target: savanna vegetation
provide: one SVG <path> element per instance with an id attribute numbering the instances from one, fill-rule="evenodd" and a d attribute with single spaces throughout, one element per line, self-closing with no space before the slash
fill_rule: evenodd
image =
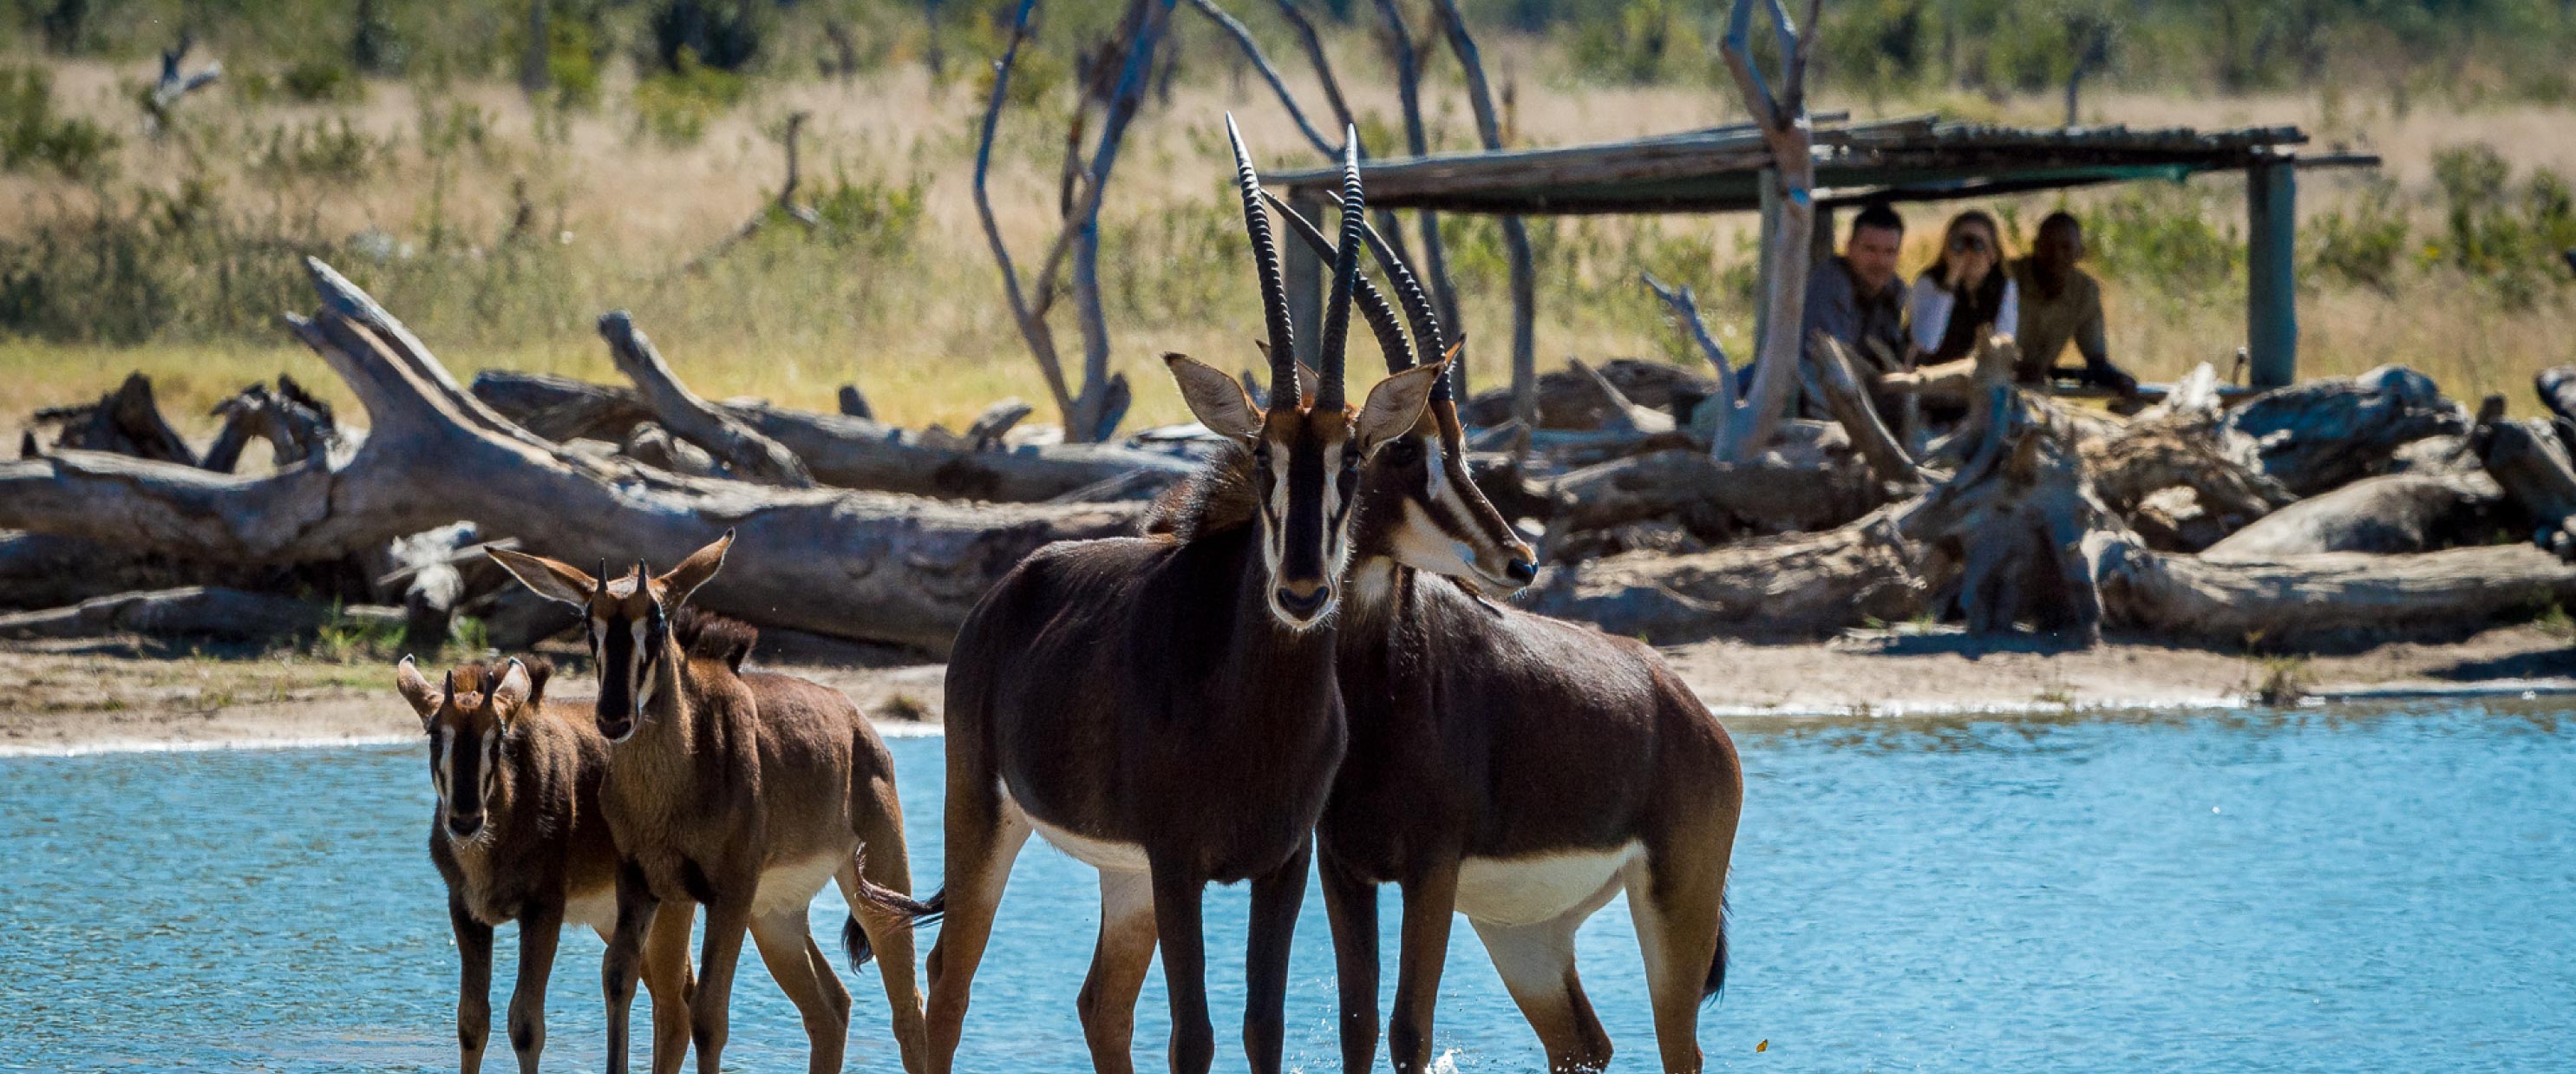
<path id="1" fill-rule="evenodd" d="M 338 384 L 272 323 L 306 294 L 296 255 L 321 255 L 386 300 L 459 370 L 499 365 L 616 379 L 591 323 L 604 309 L 629 307 L 695 386 L 829 411 L 834 387 L 855 380 L 893 420 L 957 424 L 997 396 L 1045 394 L 1008 315 L 965 188 L 1005 11 L 990 3 L 807 0 L 13 0 L 0 8 L 0 424 L 105 390 L 132 368 L 149 371 L 179 414 L 284 368 L 317 387 Z M 2393 360 L 2425 369 L 2457 397 L 2502 390 L 2527 409 L 2529 372 L 2567 360 L 2576 301 L 2563 251 L 2576 246 L 2576 145 L 2569 140 L 2576 5 L 2562 0 L 1831 0 L 1818 64 L 1819 108 L 2035 123 L 2062 122 L 2072 79 L 2082 121 L 2158 125 L 2302 124 L 2323 143 L 2386 156 L 2381 174 L 2310 175 L 2302 188 L 2303 371 L 2350 372 Z M 1252 365 L 1251 279 L 1228 211 L 1220 111 L 1233 108 L 1274 163 L 1312 159 L 1234 46 L 1184 4 L 1173 48 L 1111 184 L 1103 217 L 1103 294 L 1120 366 L 1134 371 L 1166 349 Z M 1713 0 L 1470 1 L 1514 144 L 1562 144 L 1740 120 L 1711 45 L 1724 13 Z M 2083 216 L 2110 296 L 2117 356 L 2152 380 L 2231 354 L 2243 333 L 2243 208 L 2232 179 L 2012 199 L 1993 206 L 2016 238 L 2061 205 Z M 1636 273 L 1695 284 L 1730 350 L 1748 349 L 1755 253 L 1750 219 L 1584 219 L 1537 225 L 1540 357 L 1690 356 Z M 1056 229 L 1065 138 L 1090 50 L 1121 15 L 1117 0 L 1045 0 L 1040 31 L 1016 72 L 993 175 L 1002 224 L 1027 257 Z M 1311 3 L 1371 147 L 1399 144 L 1385 45 L 1365 4 Z M 1498 227 L 1444 217 L 1482 384 L 1501 377 L 1507 276 Z M 764 227 L 742 244 L 718 248 L 776 202 L 787 116 L 806 111 L 799 193 L 822 227 Z M 1427 69 L 1431 141 L 1459 149 L 1475 140 L 1452 63 Z M 186 68 L 221 61 L 221 79 L 165 108 L 147 109 L 160 55 L 187 38 Z M 1228 3 L 1299 87 L 1312 82 L 1275 7 Z M 1130 376 L 1141 394 L 1129 424 L 1181 416 L 1162 376 Z M 1928 262 L 1943 207 L 1913 209 L 1912 263 Z"/>

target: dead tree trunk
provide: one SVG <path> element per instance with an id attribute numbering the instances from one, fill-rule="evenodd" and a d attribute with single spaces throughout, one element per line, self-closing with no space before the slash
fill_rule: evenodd
<path id="1" fill-rule="evenodd" d="M 1510 296 L 1513 304 L 1511 365 L 1514 412 L 1524 429 L 1531 428 L 1536 411 L 1537 373 L 1535 365 L 1535 258 L 1523 219 L 1515 215 L 1498 217 L 1508 260 Z M 1480 142 L 1487 152 L 1505 149 L 1501 127 L 1478 49 L 1455 0 L 1433 0 L 1440 26 L 1460 66 Z"/>
<path id="2" fill-rule="evenodd" d="M 1769 293 L 1763 296 L 1768 331 L 1756 360 L 1748 420 L 1738 424 L 1735 440 L 1724 448 L 1726 455 L 1739 461 L 1753 457 L 1765 446 L 1785 414 L 1801 368 L 1804 297 L 1814 219 L 1815 172 L 1806 82 L 1822 0 L 1809 0 L 1803 34 L 1777 0 L 1769 5 L 1783 73 L 1783 88 L 1776 98 L 1763 78 L 1751 50 L 1752 0 L 1735 0 L 1721 50 L 1737 88 L 1771 152 L 1773 164 L 1763 181 L 1774 185 L 1779 212 L 1770 247 L 1762 252 L 1768 268 Z"/>
<path id="3" fill-rule="evenodd" d="M 1181 456 L 1103 444 L 1065 444 L 982 450 L 954 438 L 941 444 L 919 431 L 898 428 L 863 418 L 805 412 L 738 401 L 714 404 L 721 413 L 790 450 L 820 483 L 837 487 L 994 502 L 1041 502 L 1116 480 L 1133 479 L 1130 496 L 1150 496 L 1195 469 L 1197 464 Z M 488 370 L 475 376 L 472 393 L 509 419 L 552 441 L 583 437 L 622 443 L 636 426 L 653 418 L 633 390 L 594 385 L 557 376 Z"/>
<path id="4" fill-rule="evenodd" d="M 465 392 L 422 344 L 373 300 L 319 261 L 308 261 L 323 307 L 310 318 L 290 318 L 290 327 L 355 390 L 372 423 L 363 441 L 286 471 L 255 480 L 80 450 L 0 465 L 0 525 L 218 561 L 293 562 L 333 558 L 460 519 L 472 520 L 489 536 L 517 536 L 532 550 L 576 562 L 673 562 L 728 529 L 738 530 L 737 553 L 701 599 L 716 610 L 808 631 L 943 651 L 968 609 L 1009 566 L 1045 542 L 1129 533 L 1139 516 L 1134 505 L 965 506 L 884 494 L 769 489 L 737 482 L 694 479 L 578 456 L 515 426 Z"/>
<path id="5" fill-rule="evenodd" d="M 734 478 L 794 488 L 812 488 L 815 480 L 800 459 L 787 448 L 719 410 L 681 384 L 646 334 L 635 328 L 627 311 L 619 310 L 603 316 L 597 324 L 619 370 L 633 382 L 660 423 L 676 435 L 704 449 Z"/>

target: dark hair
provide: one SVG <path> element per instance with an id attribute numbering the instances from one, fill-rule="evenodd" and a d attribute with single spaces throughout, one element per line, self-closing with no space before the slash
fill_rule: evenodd
<path id="1" fill-rule="evenodd" d="M 1892 206 L 1883 201 L 1872 201 L 1864 205 L 1852 221 L 1852 233 L 1856 234 L 1862 229 L 1871 228 L 1895 231 L 1901 235 L 1905 229 L 1904 221 Z"/>
<path id="2" fill-rule="evenodd" d="M 2060 210 L 2051 213 L 2040 221 L 2036 234 L 2045 234 L 2053 229 L 2062 228 L 2073 230 L 2081 234 L 2081 223 L 2072 213 Z"/>
<path id="3" fill-rule="evenodd" d="M 1951 255 L 1951 240 L 1962 228 L 1972 224 L 1982 225 L 1996 247 L 1992 252 L 1999 270 L 2006 258 L 2006 253 L 2002 245 L 2002 232 L 1994 218 L 1982 210 L 1970 209 L 1955 215 L 1945 227 L 1942 243 L 1935 262 L 1925 272 L 1935 278 L 1945 277 L 1949 270 L 1948 262 Z"/>

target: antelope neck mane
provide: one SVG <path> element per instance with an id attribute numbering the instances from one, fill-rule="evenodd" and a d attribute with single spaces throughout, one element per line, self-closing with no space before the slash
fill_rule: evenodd
<path id="1" fill-rule="evenodd" d="M 673 640 L 688 659 L 720 660 L 737 673 L 759 637 L 756 628 L 741 621 L 701 610 L 693 606 L 684 606 L 671 613 L 671 628 Z"/>
<path id="2" fill-rule="evenodd" d="M 1251 451 L 1230 442 L 1206 466 L 1159 496 L 1148 513 L 1143 531 L 1150 535 L 1164 535 L 1184 543 L 1251 526 L 1258 512 L 1260 492 L 1255 486 Z"/>
<path id="3" fill-rule="evenodd" d="M 487 695 L 498 686 L 507 671 L 508 660 L 461 664 L 453 669 L 454 695 L 459 696 L 470 693 Z M 519 659 L 529 675 L 530 693 L 521 711 L 533 711 L 541 704 L 546 687 L 556 669 L 546 658 L 530 656 Z"/>

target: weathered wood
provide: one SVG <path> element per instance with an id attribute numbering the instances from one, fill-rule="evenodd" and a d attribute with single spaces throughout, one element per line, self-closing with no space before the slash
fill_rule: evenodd
<path id="1" fill-rule="evenodd" d="M 55 448 L 110 452 L 123 455 L 190 466 L 198 465 L 198 456 L 160 413 L 149 378 L 139 371 L 130 374 L 118 388 L 89 405 L 39 409 L 29 421 L 30 426 L 58 428 Z"/>
<path id="2" fill-rule="evenodd" d="M 873 421 L 875 416 L 871 405 L 856 385 L 845 384 L 838 390 L 836 400 L 838 412 L 843 416 Z"/>
<path id="3" fill-rule="evenodd" d="M 1571 367 L 1539 376 L 1537 429 L 1594 431 L 1608 428 L 1610 404 L 1599 389 L 1593 375 L 1608 383 L 1624 401 L 1682 419 L 1686 416 L 1673 413 L 1676 401 L 1704 399 L 1719 390 L 1713 378 L 1664 362 L 1622 358 L 1603 363 L 1588 374 Z M 1512 399 L 1507 389 L 1493 389 L 1478 395 L 1462 408 L 1462 420 L 1474 427 L 1489 428 L 1511 420 Z"/>
<path id="4" fill-rule="evenodd" d="M 788 490 L 673 475 L 634 465 L 589 459 L 526 433 L 461 389 L 425 347 L 374 301 L 319 261 L 307 261 L 324 306 L 311 318 L 290 318 L 290 325 L 353 389 L 370 418 L 370 433 L 357 447 L 335 450 L 323 463 L 249 479 L 81 450 L 0 465 L 0 525 L 204 559 L 273 563 L 330 559 L 460 519 L 475 521 L 488 535 L 520 537 L 531 550 L 575 562 L 673 562 L 730 528 L 749 551 L 698 599 L 714 610 L 765 623 L 942 651 L 973 602 L 1011 565 L 1045 542 L 1130 533 L 1140 514 L 1136 505 L 961 505 L 878 493 Z"/>
<path id="5" fill-rule="evenodd" d="M 2497 420 L 2480 424 L 2474 439 L 2487 473 L 2503 491 L 2505 496 L 2522 508 L 2533 527 L 2536 545 L 2563 559 L 2576 559 L 2576 468 L 2564 443 L 2543 424 Z"/>
<path id="6" fill-rule="evenodd" d="M 1721 541 L 1746 532 L 1777 532 L 1827 529 L 1857 519 L 1879 503 L 1871 482 L 1851 467 L 1769 463 L 1731 463 L 1713 459 L 1701 450 L 1687 448 L 1658 451 L 1570 472 L 1549 486 L 1548 537 L 1542 541 L 1543 559 L 1562 562 L 1559 545 L 1577 533 L 1657 519 L 1675 520 L 1704 540 Z"/>
<path id="7" fill-rule="evenodd" d="M 2199 554 L 2206 561 L 2261 561 L 2328 552 L 2391 554 L 2433 551 L 2488 534 L 2494 522 L 2494 510 L 2504 497 L 2493 481 L 2480 476 L 2390 475 L 2363 479 L 2338 489 L 2284 506 L 2209 546 Z"/>
<path id="8" fill-rule="evenodd" d="M 978 451 L 963 443 L 937 445 L 924 433 L 857 418 L 797 411 L 750 403 L 718 404 L 728 415 L 793 451 L 820 483 L 840 487 L 1000 502 L 1041 502 L 1117 479 L 1132 488 L 1134 496 L 1149 497 L 1196 468 L 1188 457 L 1111 445 L 1065 444 Z M 472 391 L 504 416 L 537 424 L 552 433 L 574 428 L 580 435 L 623 440 L 636 421 L 649 417 L 629 390 L 598 386 L 555 376 L 488 370 L 476 376 Z"/>
<path id="9" fill-rule="evenodd" d="M 1764 273 L 1768 286 L 1761 297 L 1764 323 L 1779 327 L 1760 342 L 1746 421 L 1735 423 L 1734 439 L 1720 449 L 1736 461 L 1752 458 L 1766 446 L 1787 411 L 1800 377 L 1805 344 L 1796 327 L 1802 325 L 1814 211 L 1815 163 L 1806 82 L 1822 1 L 1809 0 L 1803 33 L 1778 0 L 1768 3 L 1784 83 L 1776 96 L 1757 67 L 1749 37 L 1753 19 L 1752 0 L 1734 0 L 1720 51 L 1769 153 L 1769 166 L 1761 173 L 1765 200 L 1778 206 L 1774 226 L 1765 237 Z"/>
<path id="10" fill-rule="evenodd" d="M 638 388 L 641 398 L 667 430 L 708 452 L 733 478 L 793 488 L 811 488 L 816 481 L 795 453 L 718 409 L 685 386 L 626 311 L 617 309 L 600 318 L 597 328 L 609 347 L 616 365 Z"/>
<path id="11" fill-rule="evenodd" d="M 2080 449 L 2101 497 L 2114 512 L 2129 522 L 2149 546 L 2163 551 L 2197 552 L 2296 499 L 2288 490 L 2222 451 L 2212 412 L 2189 410 L 2154 417 L 2142 416 L 2114 435 L 2080 440 Z"/>
<path id="12" fill-rule="evenodd" d="M 2396 636 L 2461 632 L 2551 604 L 2576 602 L 2576 568 L 2529 546 L 2487 546 L 2398 555 L 2337 553 L 2288 557 L 2262 562 L 2218 562 L 2199 557 L 2166 555 L 2105 540 L 2101 584 L 2116 623 L 2161 638 L 2233 647 L 2285 648 Z"/>
<path id="13" fill-rule="evenodd" d="M 1882 421 L 1848 354 L 1838 341 L 1820 330 L 1815 334 L 1806 353 L 1807 362 L 1817 372 L 1826 403 L 1878 480 L 1907 487 L 1920 483 L 1922 475 L 1911 458 Z"/>
<path id="14" fill-rule="evenodd" d="M 2222 424 L 2225 450 L 2241 463 L 2265 473 L 2298 495 L 2312 495 L 2382 471 L 2399 446 L 2425 437 L 2466 432 L 2468 415 L 2422 374 L 2400 366 L 2384 366 L 2354 377 L 2313 380 L 2260 394 L 2228 412 Z"/>
<path id="15" fill-rule="evenodd" d="M 657 423 L 648 421 L 634 426 L 627 434 L 618 451 L 627 458 L 650 467 L 688 476 L 713 478 L 725 476 L 723 469 L 703 448 L 676 437 Z"/>
<path id="16" fill-rule="evenodd" d="M 204 469 L 231 474 L 237 470 L 241 453 L 253 439 L 264 440 L 271 446 L 274 465 L 283 468 L 325 454 L 340 436 L 330 406 L 281 373 L 275 391 L 262 384 L 253 384 L 219 404 L 212 412 L 225 422 L 201 463 Z"/>
<path id="17" fill-rule="evenodd" d="M 22 639 L 92 637 L 122 633 L 250 643 L 307 634 L 336 619 L 386 625 L 400 622 L 403 614 L 397 609 L 359 606 L 330 607 L 284 596 L 202 586 L 120 594 L 89 599 L 73 606 L 0 615 L 0 638 Z"/>
<path id="18" fill-rule="evenodd" d="M 1667 644 L 1724 636 L 1761 638 L 1818 636 L 1855 626 L 1869 617 L 1892 622 L 1911 618 L 1923 604 L 1923 591 L 1902 538 L 1892 529 L 1888 508 L 1833 530 L 1742 543 L 1685 556 L 1637 553 L 1543 570 L 1541 577 L 1519 600 L 1534 612 L 1593 623 L 1609 633 Z"/>

